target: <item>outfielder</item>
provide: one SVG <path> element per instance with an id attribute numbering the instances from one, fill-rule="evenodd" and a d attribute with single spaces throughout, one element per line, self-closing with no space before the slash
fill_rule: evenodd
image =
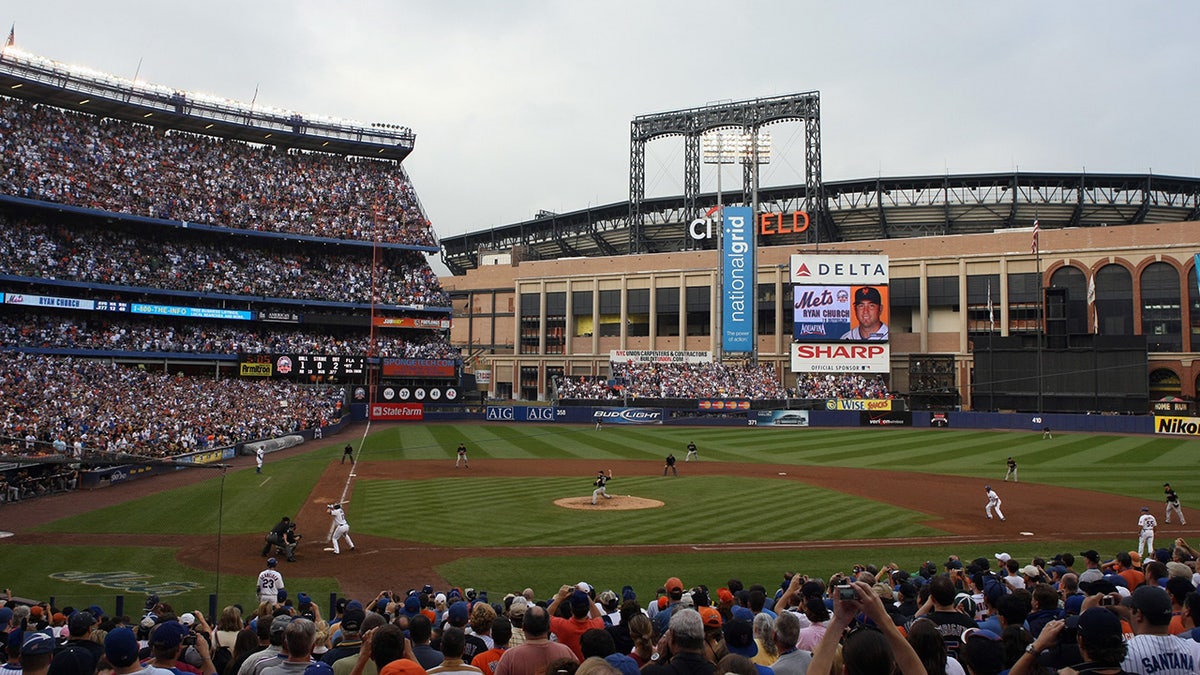
<path id="1" fill-rule="evenodd" d="M 284 581 L 282 575 L 276 570 L 277 560 L 273 557 L 267 560 L 267 567 L 258 575 L 256 591 L 260 603 L 265 602 L 276 603 L 278 600 L 278 591 L 284 589 Z"/>
<path id="2" fill-rule="evenodd" d="M 1002 521 L 1006 520 L 1000 508 L 1002 503 L 996 492 L 989 485 L 985 485 L 985 489 L 988 501 L 985 510 L 988 519 L 993 519 L 993 510 L 996 516 Z"/>
<path id="3" fill-rule="evenodd" d="M 346 519 L 345 513 L 340 502 L 326 506 L 333 519 L 334 528 L 331 537 L 331 542 L 334 554 L 337 555 L 340 551 L 338 540 L 344 536 L 351 551 L 355 550 L 355 546 L 349 535 L 350 528 Z"/>
<path id="4" fill-rule="evenodd" d="M 687 454 L 685 457 L 685 462 L 689 461 L 694 458 L 698 459 L 697 447 L 693 441 L 688 443 L 687 450 Z"/>
<path id="5" fill-rule="evenodd" d="M 1017 476 L 1017 463 L 1014 458 L 1010 456 L 1007 460 L 1007 471 L 1003 481 L 1007 481 L 1011 478 L 1015 482 L 1019 482 Z"/>
<path id="6" fill-rule="evenodd" d="M 1140 557 L 1144 552 L 1151 554 L 1155 553 L 1154 542 L 1154 529 L 1157 525 L 1157 521 L 1150 513 L 1149 507 L 1141 507 L 1142 515 L 1138 518 L 1139 536 L 1137 551 Z"/>
<path id="7" fill-rule="evenodd" d="M 1171 515 L 1174 511 L 1178 516 L 1181 525 L 1186 525 L 1186 521 L 1182 512 L 1178 495 L 1171 487 L 1169 483 L 1163 483 L 1164 491 L 1166 498 L 1166 505 L 1165 522 L 1169 524 L 1171 521 Z"/>
<path id="8" fill-rule="evenodd" d="M 264 461 L 264 450 L 262 446 L 259 446 L 256 450 L 255 456 L 256 460 L 256 472 L 261 474 Z"/>
<path id="9" fill-rule="evenodd" d="M 467 449 L 464 443 L 460 443 L 457 449 L 457 456 L 455 466 L 456 469 L 462 466 L 465 468 L 469 469 L 469 463 L 467 455 Z"/>
<path id="10" fill-rule="evenodd" d="M 594 482 L 596 488 L 593 492 L 591 505 L 596 505 L 598 497 L 603 497 L 606 499 L 611 499 L 611 496 L 606 493 L 606 483 L 611 480 L 613 476 L 611 469 L 607 473 L 603 470 L 599 471 Z"/>

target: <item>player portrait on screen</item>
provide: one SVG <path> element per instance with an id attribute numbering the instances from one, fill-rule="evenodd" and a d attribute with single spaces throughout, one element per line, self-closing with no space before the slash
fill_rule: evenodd
<path id="1" fill-rule="evenodd" d="M 840 337 L 844 340 L 860 340 L 883 341 L 888 340 L 888 327 L 884 320 L 884 305 L 881 294 L 878 288 L 871 286 L 861 286 L 856 289 L 853 295 L 853 315 L 851 328 Z"/>

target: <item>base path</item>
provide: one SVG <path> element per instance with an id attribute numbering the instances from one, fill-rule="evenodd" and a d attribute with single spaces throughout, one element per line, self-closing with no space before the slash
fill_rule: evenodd
<path id="1" fill-rule="evenodd" d="M 442 589 L 449 584 L 437 574 L 436 567 L 462 557 L 516 558 L 546 555 L 586 555 L 602 549 L 606 555 L 733 550 L 798 550 L 871 546 L 876 547 L 926 545 L 947 551 L 992 542 L 1129 538 L 1131 546 L 1135 541 L 1132 527 L 1123 527 L 1122 514 L 1136 514 L 1147 501 L 1101 493 L 1029 483 L 994 482 L 1001 495 L 1007 522 L 990 521 L 985 518 L 983 479 L 930 474 L 833 467 L 714 462 L 688 463 L 686 475 L 738 476 L 797 481 L 932 515 L 925 524 L 948 533 L 940 537 L 856 540 L 792 541 L 727 544 L 705 542 L 683 545 L 500 547 L 442 547 L 351 532 L 358 549 L 337 556 L 322 550 L 328 516 L 324 506 L 340 497 L 350 468 L 332 460 L 296 518 L 298 522 L 319 524 L 305 533 L 295 564 L 279 563 L 285 575 L 334 577 L 347 597 L 372 598 L 380 589 L 418 587 L 429 582 Z M 150 490 L 162 491 L 213 476 L 206 470 L 188 470 L 126 483 L 108 488 L 47 497 L 3 506 L 5 527 L 15 533 L 5 544 L 114 545 L 112 535 L 29 532 L 32 527 L 72 514 L 140 498 Z M 595 460 L 491 460 L 477 458 L 469 472 L 472 477 L 564 476 L 576 478 L 594 473 Z M 179 562 L 200 569 L 215 571 L 213 537 L 140 535 L 135 531 L 122 536 L 119 543 L 131 546 L 177 546 Z M 356 480 L 443 478 L 453 473 L 453 460 L 361 462 L 355 467 Z M 222 538 L 221 568 L 224 573 L 253 576 L 263 568 L 262 535 L 227 535 Z M 612 462 L 618 476 L 660 474 L 661 460 Z M 1164 544 L 1195 532 L 1173 524 L 1158 530 Z M 251 470 L 253 458 L 235 458 L 233 470 Z M 311 450 L 309 446 L 271 455 L 276 458 Z M 591 508 L 589 491 L 579 508 Z M 618 508 L 615 498 L 601 507 Z"/>

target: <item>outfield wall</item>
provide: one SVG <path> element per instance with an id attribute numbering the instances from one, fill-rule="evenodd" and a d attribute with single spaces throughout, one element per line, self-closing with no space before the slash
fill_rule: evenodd
<path id="1" fill-rule="evenodd" d="M 1042 432 L 1047 426 L 1054 432 L 1074 432 L 1128 434 L 1156 434 L 1156 420 L 1175 419 L 1200 424 L 1200 418 L 1166 418 L 1147 415 L 1089 415 L 1054 413 L 1013 413 L 954 411 L 941 412 L 933 411 L 777 410 L 731 410 L 721 411 L 649 407 L 577 406 L 563 407 L 514 404 L 501 405 L 425 408 L 421 416 L 411 422 L 430 422 L 486 421 L 508 423 L 542 423 L 595 424 L 598 415 L 602 425 L 657 424 L 673 426 L 758 426 L 846 428 L 902 426 L 900 427 L 1004 430 Z M 357 420 L 366 419 L 366 405 L 351 405 L 351 417 Z M 1195 436 L 1183 428 L 1171 433 Z"/>

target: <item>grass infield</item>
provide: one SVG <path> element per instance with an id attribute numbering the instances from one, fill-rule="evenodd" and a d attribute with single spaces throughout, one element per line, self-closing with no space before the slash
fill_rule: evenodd
<path id="1" fill-rule="evenodd" d="M 1000 483 L 1008 455 L 1018 458 L 1022 482 L 1078 488 L 1145 499 L 1158 516 L 1162 482 L 1170 480 L 1189 508 L 1200 491 L 1200 442 L 1181 437 L 1062 435 L 1043 441 L 1040 433 L 907 429 L 605 427 L 553 425 L 430 424 L 374 428 L 364 439 L 361 425 L 304 453 L 269 463 L 265 475 L 246 468 L 156 494 L 154 478 L 137 484 L 147 495 L 119 505 L 82 512 L 36 528 L 39 533 L 106 533 L 106 546 L 83 547 L 3 541 L 0 583 L 21 597 L 56 598 L 59 605 L 99 604 L 110 612 L 114 594 L 130 597 L 127 613 L 136 613 L 146 592 L 155 591 L 178 606 L 207 608 L 208 594 L 220 585 L 219 603 L 253 604 L 254 569 L 223 575 L 180 565 L 174 554 L 181 541 L 212 538 L 215 557 L 217 536 L 264 533 L 282 513 L 298 513 L 325 469 L 340 460 L 342 446 L 351 441 L 363 462 L 394 465 L 394 479 L 358 479 L 348 513 L 354 532 L 432 546 L 462 548 L 462 555 L 436 569 L 451 584 L 492 590 L 494 596 L 529 586 L 544 596 L 561 584 L 584 580 L 604 589 L 632 584 L 645 599 L 670 575 L 718 588 L 732 577 L 773 587 L 787 570 L 825 576 L 858 563 L 895 562 L 908 569 L 953 553 L 969 558 L 1005 550 L 1019 559 L 1089 548 L 1107 552 L 1129 548 L 1135 536 L 1089 541 L 1038 542 L 998 539 L 967 546 L 864 546 L 861 540 L 938 536 L 944 533 L 923 523 L 930 515 L 799 482 L 739 476 L 686 476 L 685 445 L 695 440 L 703 462 L 792 464 L 801 475 L 805 466 L 868 468 L 973 477 Z M 553 506 L 554 499 L 591 494 L 590 477 L 486 477 L 453 472 L 454 453 L 459 442 L 465 442 L 475 467 L 505 459 L 594 460 L 598 468 L 620 460 L 661 460 L 673 451 L 685 480 L 665 480 L 656 471 L 640 476 L 619 476 L 609 491 L 661 500 L 665 507 L 638 511 L 575 512 Z M 845 546 L 803 551 L 727 550 L 703 545 L 797 540 L 855 540 Z M 289 587 L 322 599 L 338 589 L 336 579 L 302 577 L 299 569 L 283 568 Z M 405 479 L 405 460 L 445 460 L 446 476 L 420 480 Z M 537 555 L 498 562 L 487 554 L 491 547 L 538 547 Z M 125 534 L 160 535 L 161 543 L 148 548 L 122 542 Z M 360 560 L 359 564 L 403 566 L 404 552 Z M 655 545 L 697 544 L 686 552 L 655 552 Z M 585 555 L 558 555 L 556 547 L 590 547 Z M 641 545 L 636 554 L 611 552 L 618 545 Z M 1117 513 L 1113 529 L 1123 530 L 1130 514 Z"/>

